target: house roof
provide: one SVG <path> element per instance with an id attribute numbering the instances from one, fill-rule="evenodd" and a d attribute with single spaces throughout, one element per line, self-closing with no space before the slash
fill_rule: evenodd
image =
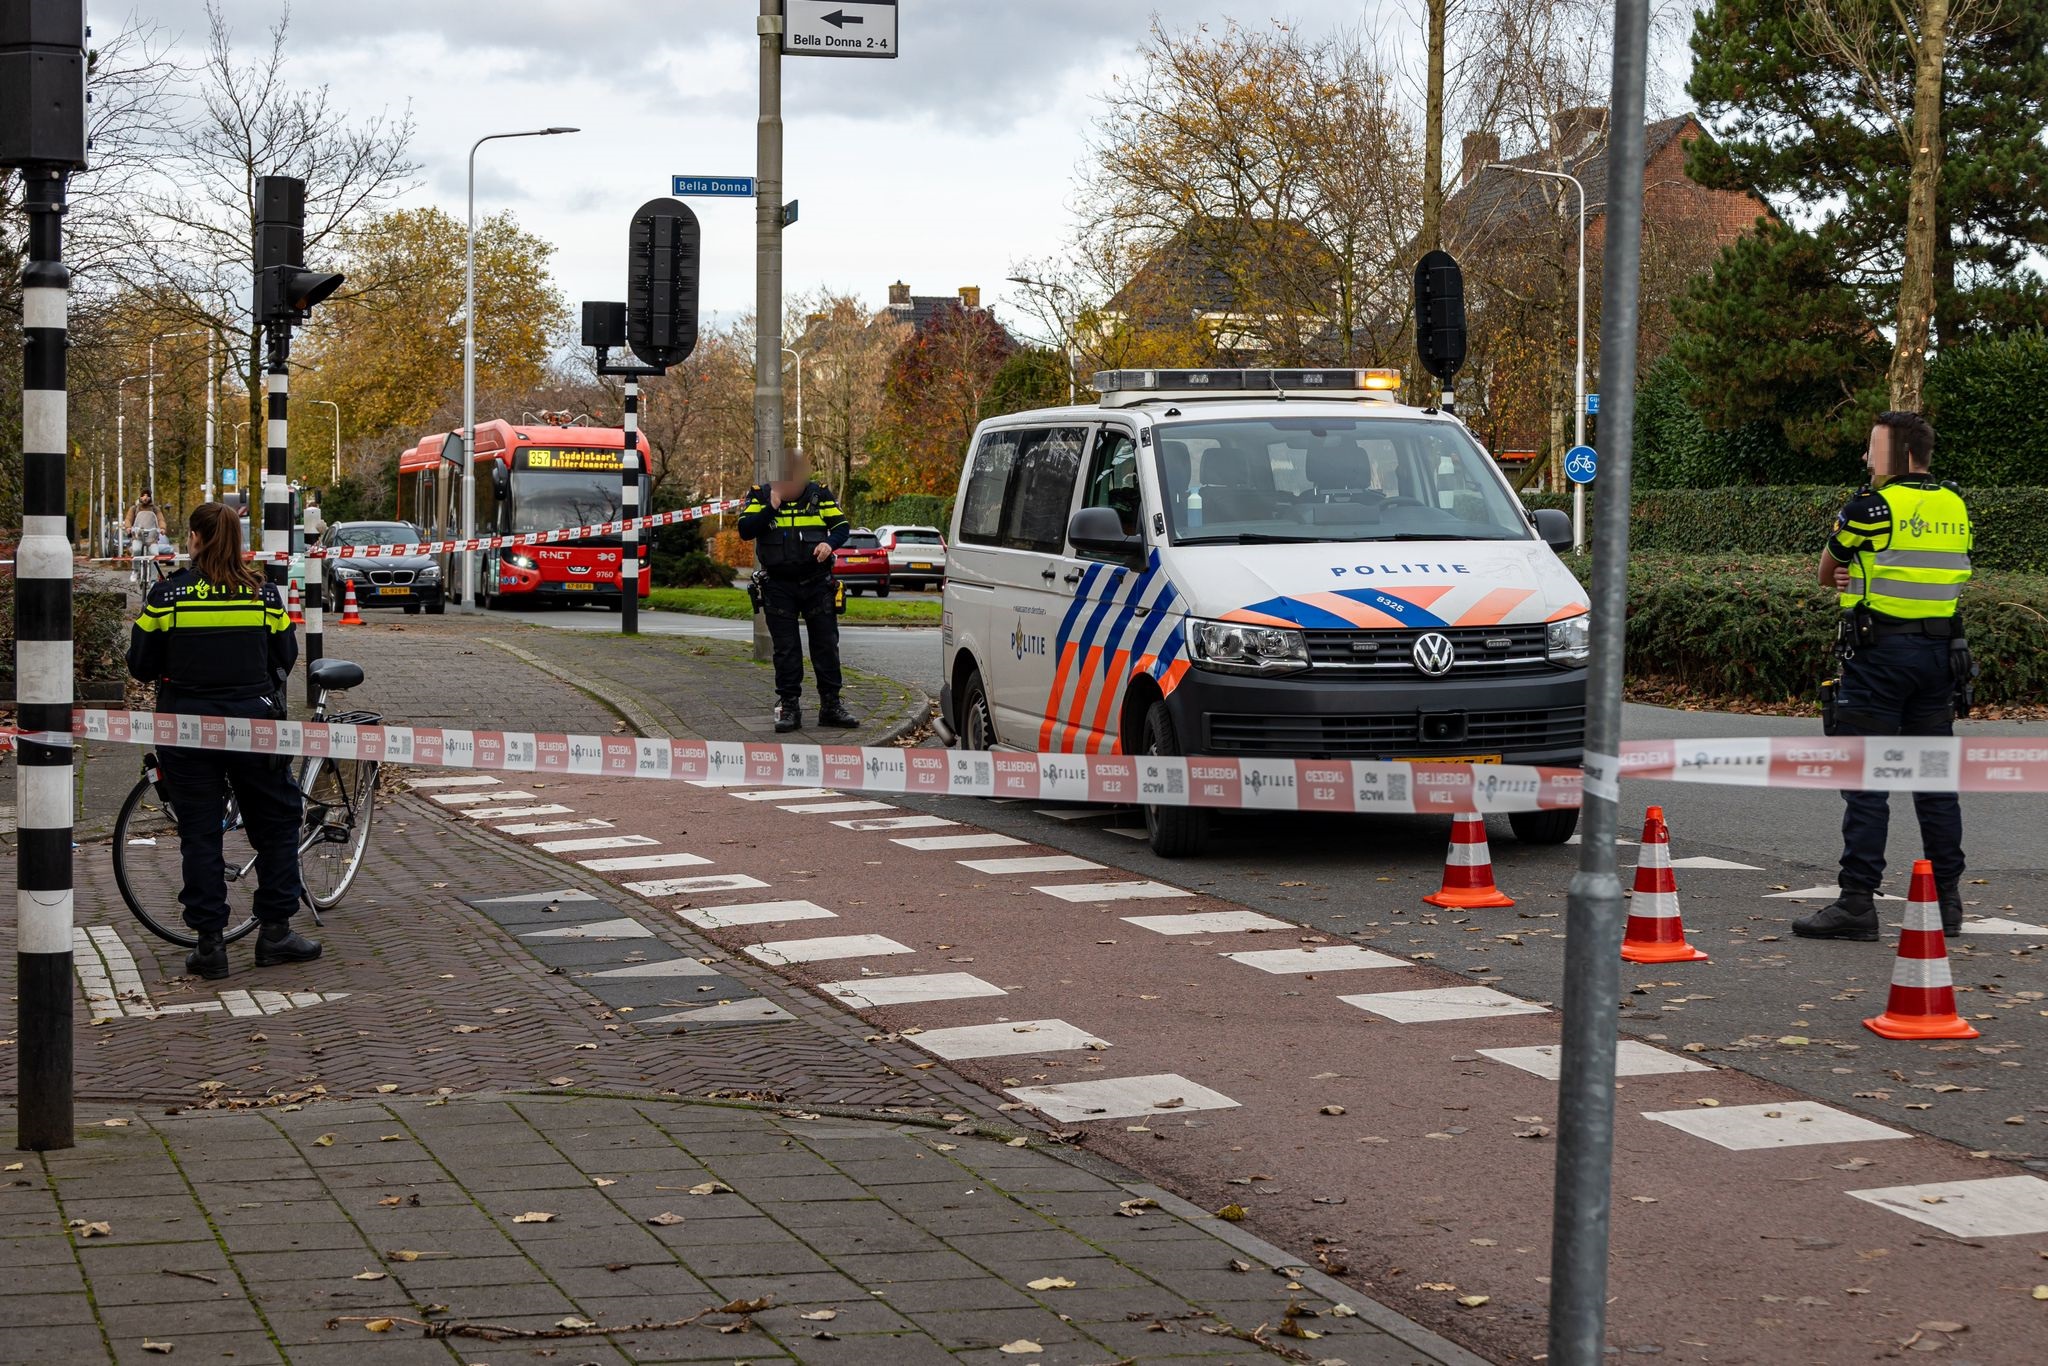
<path id="1" fill-rule="evenodd" d="M 956 295 L 923 296 L 912 295 L 908 306 L 893 303 L 885 306 L 884 313 L 893 319 L 909 323 L 916 331 L 923 331 L 945 306 L 964 307 L 960 298 Z"/>
<path id="2" fill-rule="evenodd" d="M 1481 170 L 1450 196 L 1446 206 L 1461 219 L 1464 232 L 1484 234 L 1507 229 L 1538 219 L 1547 220 L 1554 211 L 1559 191 L 1569 188 L 1543 178 L 1490 168 Z M 1585 188 L 1588 223 L 1604 212 L 1608 172 L 1608 142 L 1604 134 L 1578 153 L 1560 153 L 1554 144 L 1522 156 L 1503 159 L 1505 165 L 1547 171 L 1562 171 L 1577 178 Z M 1646 165 L 1689 128 L 1699 130 L 1697 119 L 1689 113 L 1648 123 L 1644 131 L 1644 158 Z M 1567 193 L 1566 204 L 1575 209 L 1574 197 Z"/>
<path id="3" fill-rule="evenodd" d="M 1294 291 L 1285 282 L 1285 257 L 1315 258 L 1323 251 L 1300 224 L 1285 220 L 1212 217 L 1198 218 L 1158 246 L 1108 302 L 1110 310 L 1148 318 L 1171 312 L 1182 316 L 1228 314 L 1243 309 L 1245 295 L 1279 299 Z"/>

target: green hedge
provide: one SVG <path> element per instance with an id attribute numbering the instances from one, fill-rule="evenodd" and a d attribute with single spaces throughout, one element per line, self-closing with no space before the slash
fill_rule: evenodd
<path id="1" fill-rule="evenodd" d="M 1816 555 L 1833 530 L 1835 515 L 1853 490 L 1843 486 L 1780 486 L 1637 490 L 1632 498 L 1631 545 L 1633 550 L 1709 555 Z M 1980 570 L 2048 573 L 2048 490 L 2039 487 L 1963 488 L 1976 530 L 1975 564 Z M 1571 494 L 1524 493 L 1528 506 L 1570 509 Z M 1592 504 L 1598 491 L 1589 496 L 1589 536 Z"/>
<path id="2" fill-rule="evenodd" d="M 885 525 L 924 525 L 936 527 L 943 533 L 949 533 L 954 499 L 926 494 L 905 494 L 881 504 L 858 498 L 847 511 L 857 525 L 873 528 Z"/>
<path id="3" fill-rule="evenodd" d="M 126 679 L 126 655 L 130 618 L 125 594 L 111 591 L 73 590 L 73 620 L 74 679 L 84 682 L 108 682 Z M 14 632 L 14 603 L 15 581 L 11 573 L 0 579 L 0 679 L 12 687 L 15 665 Z"/>
<path id="4" fill-rule="evenodd" d="M 1834 593 L 1816 584 L 1812 560 L 1804 557 L 1687 556 L 1649 554 L 1631 557 L 1626 667 L 1631 678 L 1669 680 L 1713 698 L 1779 702 L 1816 699 L 1818 681 L 1834 672 L 1832 648 L 1839 614 Z M 1974 654 L 1983 669 L 1977 696 L 1986 704 L 2039 704 L 2048 694 L 2048 576 L 1998 572 L 1979 574 L 1964 591 L 1963 607 Z M 1590 556 L 1567 557 L 1583 581 L 1590 577 Z"/>
<path id="5" fill-rule="evenodd" d="M 1924 398 L 1926 410 L 1938 433 L 1937 461 L 1948 477 L 1970 484 L 2038 484 L 2048 480 L 2042 453 L 2048 446 L 2048 412 L 2041 400 L 2048 387 L 2048 334 L 2037 330 L 1978 340 L 1941 351 L 1928 368 Z"/>

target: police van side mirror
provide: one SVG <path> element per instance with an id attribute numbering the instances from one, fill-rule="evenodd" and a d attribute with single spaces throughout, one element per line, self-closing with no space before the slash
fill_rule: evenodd
<path id="1" fill-rule="evenodd" d="M 1541 539 L 1554 551 L 1561 553 L 1572 549 L 1573 537 L 1570 517 L 1561 510 L 1552 508 L 1540 508 L 1533 511 L 1534 526 Z"/>
<path id="2" fill-rule="evenodd" d="M 1087 507 L 1077 511 L 1069 522 L 1068 539 L 1081 557 L 1117 563 L 1137 563 L 1142 561 L 1144 551 L 1141 537 L 1124 532 L 1122 518 L 1115 509 L 1104 507 Z"/>

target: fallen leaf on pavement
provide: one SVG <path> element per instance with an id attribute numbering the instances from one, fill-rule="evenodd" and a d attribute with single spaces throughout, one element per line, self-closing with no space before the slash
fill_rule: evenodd
<path id="1" fill-rule="evenodd" d="M 1028 1146 L 1029 1141 L 1027 1137 L 1020 1136 L 1007 1141 L 1006 1146 L 1014 1148 L 1020 1148 Z"/>
<path id="2" fill-rule="evenodd" d="M 1946 1334 L 1953 1334 L 1965 1331 L 1965 1325 L 1959 1322 L 1951 1321 L 1927 1321 L 1916 1325 L 1918 1329 L 1928 1332 L 1936 1332 Z"/>
<path id="3" fill-rule="evenodd" d="M 1337 1303 L 1332 1306 L 1330 1313 L 1335 1317 L 1357 1317 L 1357 1310 L 1347 1304 Z"/>
<path id="4" fill-rule="evenodd" d="M 70 1226 L 78 1231 L 78 1235 L 81 1239 L 99 1236 L 112 1236 L 110 1223 L 103 1221 L 72 1220 Z"/>
<path id="5" fill-rule="evenodd" d="M 1046 1290 L 1076 1288 L 1076 1282 L 1061 1276 L 1053 1276 L 1036 1279 L 1027 1283 L 1027 1288 L 1042 1291 Z"/>
<path id="6" fill-rule="evenodd" d="M 513 1220 L 514 1224 L 542 1224 L 551 1222 L 557 1217 L 553 1212 L 530 1211 L 514 1216 Z"/>
<path id="7" fill-rule="evenodd" d="M 593 1177 L 592 1180 L 594 1185 L 599 1188 L 603 1188 L 618 1184 L 615 1179 L 600 1177 Z"/>
<path id="8" fill-rule="evenodd" d="M 131 1120 L 124 1118 L 119 1118 L 115 1119 L 109 1119 L 102 1122 L 103 1127 L 115 1128 L 118 1127 L 126 1127 L 131 1124 Z"/>
<path id="9" fill-rule="evenodd" d="M 313 1146 L 326 1147 L 332 1147 L 335 1141 L 335 1135 L 331 1133 L 327 1133 L 316 1137 L 313 1141 Z"/>
<path id="10" fill-rule="evenodd" d="M 839 1310 L 831 1308 L 826 1308 L 798 1314 L 799 1319 L 807 1321 L 820 1322 L 830 1321 L 837 1318 Z"/>
<path id="11" fill-rule="evenodd" d="M 1149 1197 L 1139 1197 L 1119 1202 L 1116 1213 L 1125 1217 L 1139 1217 L 1144 1210 L 1159 1208 L 1158 1201 Z"/>
<path id="12" fill-rule="evenodd" d="M 176 1347 L 173 1343 L 166 1341 L 157 1341 L 144 1339 L 141 1345 L 144 1351 L 157 1354 L 171 1354 Z"/>
<path id="13" fill-rule="evenodd" d="M 1340 1116 L 1346 1113 L 1345 1107 L 1338 1105 L 1327 1105 L 1320 1108 L 1320 1114 L 1327 1116 Z"/>
<path id="14" fill-rule="evenodd" d="M 399 1089 L 397 1084 L 389 1083 L 383 1083 L 374 1087 L 374 1091 L 379 1094 L 388 1094 L 396 1091 Z"/>
<path id="15" fill-rule="evenodd" d="M 355 1275 L 352 1279 L 359 1281 L 376 1281 L 387 1279 L 387 1272 L 366 1270 Z"/>
<path id="16" fill-rule="evenodd" d="M 567 1086 L 573 1084 L 573 1078 L 566 1076 L 559 1076 L 547 1079 L 548 1084 L 556 1087 Z"/>
<path id="17" fill-rule="evenodd" d="M 7 1165 L 4 1170 L 8 1172 L 12 1172 L 24 1170 L 26 1164 L 22 1162 L 16 1162 Z"/>
<path id="18" fill-rule="evenodd" d="M 1418 1288 L 1423 1290 L 1441 1292 L 1455 1291 L 1458 1287 L 1453 1283 L 1441 1282 L 1420 1283 Z"/>
<path id="19" fill-rule="evenodd" d="M 1658 1203 L 1658 1198 L 1638 1195 L 1629 1197 L 1633 1201 L 1638 1203 L 1649 1204 Z"/>
<path id="20" fill-rule="evenodd" d="M 1696 1105 L 1709 1108 L 1718 1107 L 1720 1103 L 1718 1099 L 1710 1098 L 1700 1098 L 1695 1101 Z"/>
<path id="21" fill-rule="evenodd" d="M 1239 1259 L 1234 1259 L 1228 1264 L 1231 1271 L 1241 1273 L 1248 1273 L 1252 1270 L 1251 1263 Z"/>
<path id="22" fill-rule="evenodd" d="M 453 1027 L 452 1032 L 459 1034 L 472 1034 L 481 1031 L 482 1027 L 475 1025 L 460 1025 Z"/>
<path id="23" fill-rule="evenodd" d="M 363 1323 L 365 1330 L 374 1333 L 388 1332 L 393 1326 L 393 1319 L 388 1318 L 381 1318 L 371 1319 Z"/>
<path id="24" fill-rule="evenodd" d="M 684 1222 L 684 1217 L 671 1212 L 664 1212 L 655 1216 L 650 1217 L 647 1221 L 650 1225 L 661 1226 L 671 1226 Z"/>
<path id="25" fill-rule="evenodd" d="M 2036 1300 L 2048 1300 L 2048 1284 L 2034 1286 L 2030 1296 Z"/>
<path id="26" fill-rule="evenodd" d="M 571 1315 L 557 1321 L 555 1326 L 563 1329 L 578 1330 L 595 1327 L 595 1322 L 578 1316 Z"/>
<path id="27" fill-rule="evenodd" d="M 1240 1222 L 1247 1217 L 1247 1212 L 1244 1206 L 1233 1202 L 1223 1206 L 1216 1211 L 1216 1216 L 1228 1222 Z"/>
<path id="28" fill-rule="evenodd" d="M 593 1042 L 576 1044 L 571 1051 L 594 1051 L 598 1049 L 598 1045 Z"/>
<path id="29" fill-rule="evenodd" d="M 1027 1339 L 1019 1339 L 1002 1345 L 999 1349 L 1003 1353 L 1012 1355 L 1035 1354 L 1043 1351 L 1042 1346 L 1037 1342 Z"/>
<path id="30" fill-rule="evenodd" d="M 1475 1308 L 1490 1302 L 1490 1297 L 1486 1295 L 1475 1294 L 1458 1297 L 1457 1303 L 1468 1308 Z"/>
<path id="31" fill-rule="evenodd" d="M 722 1193 L 734 1193 L 733 1188 L 721 1181 L 713 1180 L 695 1185 L 689 1188 L 689 1194 L 701 1196 Z"/>

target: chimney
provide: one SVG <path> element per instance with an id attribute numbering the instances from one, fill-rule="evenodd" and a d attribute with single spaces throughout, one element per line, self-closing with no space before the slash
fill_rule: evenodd
<path id="1" fill-rule="evenodd" d="M 1468 132 L 1463 136 L 1462 151 L 1462 163 L 1459 183 L 1461 187 L 1470 184 L 1484 166 L 1500 159 L 1500 137 L 1492 132 Z"/>
<path id="2" fill-rule="evenodd" d="M 979 309 L 981 292 L 979 286 L 964 286 L 959 288 L 958 295 L 962 307 L 970 310 Z"/>
<path id="3" fill-rule="evenodd" d="M 1556 112 L 1551 116 L 1552 150 L 1561 156 L 1572 157 L 1582 155 L 1605 137 L 1608 110 L 1603 106 L 1581 106 Z"/>
<path id="4" fill-rule="evenodd" d="M 888 287 L 888 304 L 890 308 L 907 309 L 911 307 L 910 294 L 910 286 L 906 283 L 899 280 Z"/>

